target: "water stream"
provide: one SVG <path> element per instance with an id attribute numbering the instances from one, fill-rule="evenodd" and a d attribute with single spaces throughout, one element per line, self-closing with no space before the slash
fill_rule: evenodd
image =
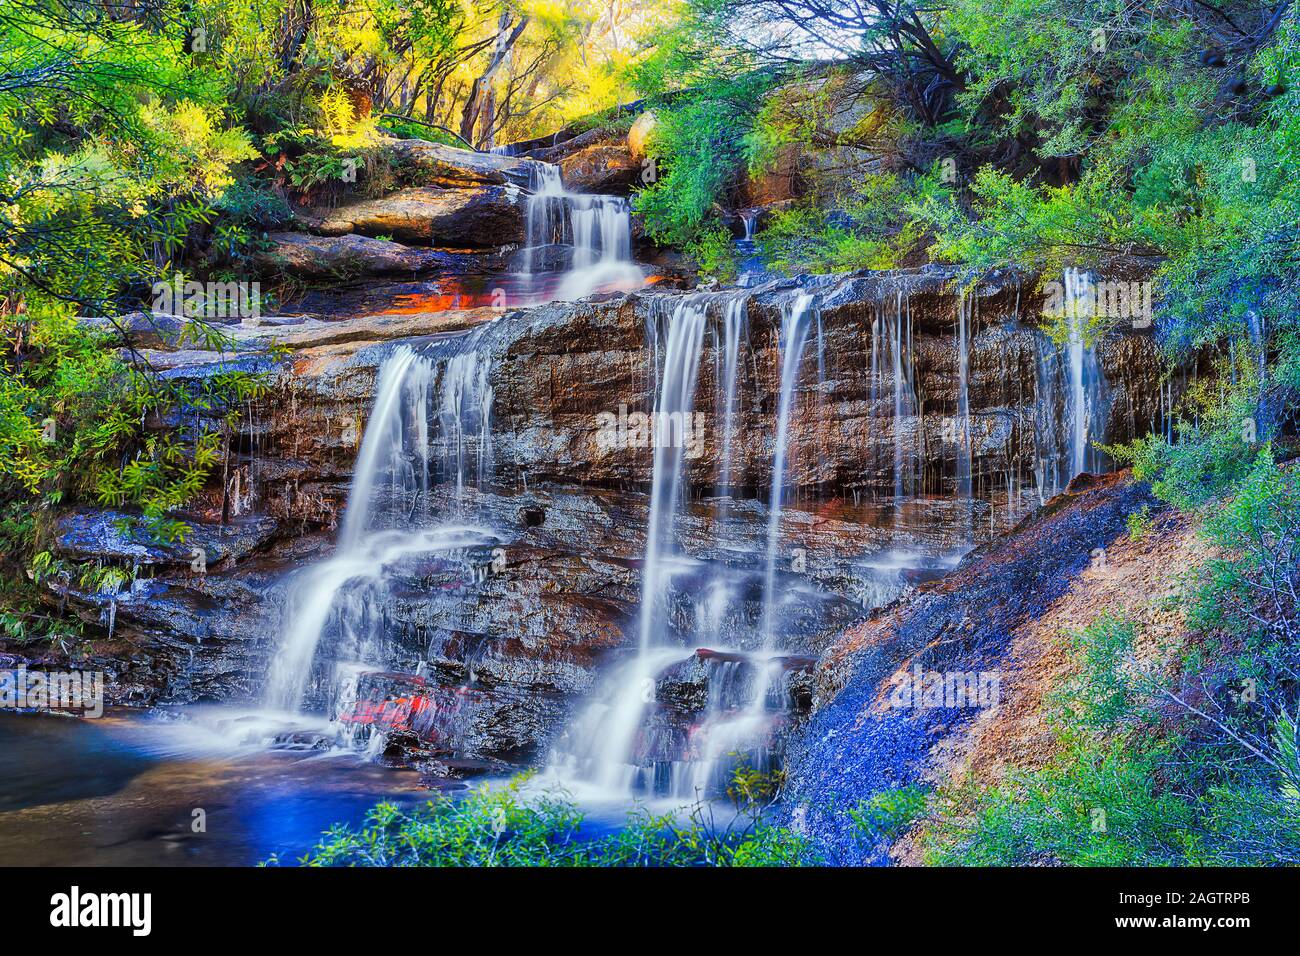
<path id="1" fill-rule="evenodd" d="M 535 302 L 547 299 L 576 300 L 597 291 L 629 291 L 643 286 L 645 272 L 631 260 L 630 204 L 626 198 L 573 192 L 564 188 L 559 167 L 536 162 L 526 210 L 527 243 L 523 255 L 523 270 Z"/>

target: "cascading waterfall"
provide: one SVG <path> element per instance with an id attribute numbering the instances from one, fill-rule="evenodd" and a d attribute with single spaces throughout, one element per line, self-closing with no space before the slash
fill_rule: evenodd
<path id="1" fill-rule="evenodd" d="M 802 292 L 788 306 L 783 317 L 780 352 L 782 359 L 767 529 L 759 655 L 742 661 L 718 660 L 713 666 L 708 704 L 703 720 L 693 733 L 691 761 L 674 763 L 668 790 L 675 797 L 694 797 L 708 792 L 724 778 L 730 755 L 748 752 L 762 765 L 766 763 L 765 747 L 772 730 L 773 716 L 769 711 L 771 693 L 778 684 L 779 661 L 773 658 L 776 618 L 776 567 L 780 544 L 780 527 L 785 495 L 789 426 L 807 338 L 817 313 L 814 296 Z M 744 680 L 738 679 L 743 668 Z"/>
<path id="2" fill-rule="evenodd" d="M 814 312 L 814 298 L 807 294 L 800 294 L 788 308 L 782 330 L 782 365 L 770 495 L 764 582 L 764 606 L 761 632 L 764 649 L 768 649 L 771 643 L 775 613 L 775 589 L 776 564 L 780 541 L 780 525 L 785 489 L 785 477 L 790 413 L 798 382 L 804 347 Z"/>
<path id="3" fill-rule="evenodd" d="M 427 519 L 434 444 L 430 431 L 437 421 L 442 452 L 436 459 L 444 479 L 455 475 L 458 504 L 462 501 L 467 473 L 467 436 L 477 436 L 476 477 L 482 482 L 490 460 L 490 405 L 492 398 L 486 363 L 471 350 L 477 336 L 470 335 L 470 349 L 436 361 L 402 345 L 385 360 L 378 375 L 376 397 L 357 460 L 335 554 L 298 574 L 288 587 L 284 628 L 270 666 L 263 698 L 270 709 L 292 713 L 301 712 L 323 639 L 330 633 L 334 673 L 325 675 L 327 703 L 338 706 L 338 693 L 357 666 L 384 664 L 385 617 L 392 569 L 407 559 L 436 552 L 455 552 L 494 540 L 482 529 L 469 526 L 410 526 L 418 509 Z"/>
<path id="4" fill-rule="evenodd" d="M 740 373 L 740 346 L 746 331 L 747 315 L 745 296 L 735 296 L 724 301 L 722 343 L 715 343 L 718 367 L 714 368 L 719 391 L 715 405 L 715 415 L 722 428 L 722 443 L 720 448 L 715 511 L 720 543 L 727 544 L 729 519 L 733 495 L 733 453 L 737 410 L 736 404 Z M 718 635 L 722 620 L 732 602 L 733 594 L 731 574 L 715 573 L 708 586 L 708 596 L 697 609 L 695 631 L 701 638 L 715 639 Z"/>
<path id="5" fill-rule="evenodd" d="M 655 453 L 643 571 L 638 654 L 615 671 L 596 700 L 570 729 L 565 747 L 552 763 L 552 773 L 561 778 L 589 780 L 609 794 L 648 788 L 684 798 L 711 788 L 735 751 L 762 752 L 775 717 L 766 706 L 774 683 L 772 669 L 781 667 L 770 655 L 775 621 L 776 565 L 785 482 L 788 434 L 804 348 L 815 314 L 813 297 L 801 294 L 788 306 L 781 334 L 782 365 L 763 596 L 758 655 L 700 653 L 699 666 L 709 669 L 709 698 L 700 723 L 691 730 L 687 744 L 688 758 L 649 757 L 655 767 L 667 772 L 648 777 L 640 765 L 645 750 L 659 752 L 658 734 L 652 720 L 657 676 L 669 665 L 681 665 L 683 648 L 668 637 L 667 595 L 674 572 L 687 564 L 674 547 L 674 525 L 683 500 L 684 453 L 674 436 L 675 423 L 692 414 L 709 306 L 719 297 L 699 294 L 680 300 L 668 320 L 666 340 L 660 350 L 656 333 L 650 342 L 660 369 L 655 410 Z M 719 459 L 720 488 L 728 488 L 740 349 L 745 319 L 744 299 L 722 298 L 723 349 L 720 405 L 725 445 Z M 697 609 L 696 620 L 720 618 L 731 600 L 726 580 L 716 576 Z M 694 636 L 717 630 L 705 625 Z"/>
<path id="6" fill-rule="evenodd" d="M 757 214 L 756 210 L 746 210 L 741 213 L 744 230 L 743 238 L 735 240 L 739 272 L 737 284 L 743 288 L 751 287 L 761 281 L 765 274 L 764 262 L 755 237 Z"/>
<path id="7" fill-rule="evenodd" d="M 429 401 L 433 370 L 432 363 L 404 345 L 383 363 L 378 378 L 376 399 L 355 466 L 338 544 L 340 551 L 348 551 L 355 547 L 364 531 L 370 526 L 377 482 L 385 475 L 390 476 L 394 492 L 403 487 L 411 488 L 417 477 L 405 454 L 407 430 L 414 429 L 417 433 L 416 442 L 420 466 L 419 489 L 428 491 L 429 449 L 425 416 Z"/>
<path id="8" fill-rule="evenodd" d="M 632 290 L 642 286 L 645 275 L 631 260 L 630 204 L 625 198 L 571 192 L 564 188 L 559 167 L 543 163 L 533 163 L 532 186 L 526 209 L 526 247 L 524 251 L 524 271 L 531 281 L 544 274 L 560 271 L 564 272 L 551 297 L 573 301 L 600 290 Z"/>
<path id="9" fill-rule="evenodd" d="M 972 454 L 969 394 L 970 334 L 974 297 L 963 294 L 959 302 L 957 332 L 958 374 L 958 389 L 956 435 L 958 444 L 957 453 L 957 474 L 956 489 L 959 497 L 968 498 L 972 497 Z"/>
<path id="10" fill-rule="evenodd" d="M 881 371 L 881 338 L 882 320 L 878 313 L 873 315 L 871 327 L 870 398 L 869 413 L 873 430 L 878 429 L 880 419 L 879 410 Z M 873 471 L 879 474 L 882 465 L 877 445 L 873 445 Z"/>
<path id="11" fill-rule="evenodd" d="M 681 439 L 690 424 L 703 346 L 708 296 L 682 298 L 669 316 L 660 383 L 654 408 L 654 463 L 642 578 L 638 654 L 610 677 L 607 693 L 598 697 L 572 729 L 569 761 L 577 765 L 570 769 L 608 791 L 627 792 L 636 784 L 635 747 L 647 707 L 653 702 L 654 677 L 665 665 L 681 655 L 681 647 L 663 645 L 666 627 L 665 590 L 677 559 L 673 539 L 674 521 L 680 501 L 685 448 Z M 658 331 L 652 315 L 651 348 L 658 352 Z"/>
<path id="12" fill-rule="evenodd" d="M 1064 276 L 1064 317 L 1067 329 L 1065 346 L 1058 346 L 1045 335 L 1039 334 L 1036 368 L 1037 398 L 1034 409 L 1036 456 L 1035 476 L 1041 501 L 1061 491 L 1073 477 L 1085 471 L 1103 470 L 1105 458 L 1093 444 L 1104 441 L 1107 386 L 1094 343 L 1086 343 L 1085 327 L 1094 299 L 1091 275 L 1076 269 L 1066 269 Z"/>
<path id="13" fill-rule="evenodd" d="M 722 396 L 720 418 L 723 424 L 723 441 L 718 491 L 722 495 L 730 495 L 732 491 L 732 452 L 735 429 L 736 397 L 739 374 L 740 346 L 746 323 L 746 299 L 738 295 L 726 302 L 724 314 L 724 337 L 723 364 L 721 380 Z"/>
<path id="14" fill-rule="evenodd" d="M 445 446 L 443 455 L 449 469 L 454 459 L 457 506 L 463 505 L 469 465 L 468 445 L 474 444 L 475 475 L 484 476 L 490 472 L 492 448 L 491 429 L 491 409 L 493 393 L 490 377 L 490 363 L 479 356 L 478 352 L 471 348 L 447 360 L 442 378 L 441 399 L 439 415 Z M 421 443 L 427 442 L 427 436 L 418 438 Z"/>
<path id="15" fill-rule="evenodd" d="M 916 454 L 915 443 L 907 441 L 903 429 L 903 422 L 908 419 L 912 420 L 916 429 L 917 404 L 913 383 L 911 305 L 906 296 L 901 291 L 897 294 L 894 312 L 890 325 L 892 374 L 894 467 L 894 496 L 897 503 L 915 490 Z"/>
<path id="16" fill-rule="evenodd" d="M 654 642 L 661 628 L 663 590 L 674 554 L 672 535 L 680 495 L 685 448 L 681 439 L 692 415 L 706 320 L 707 298 L 689 296 L 678 305 L 670 318 L 662 381 L 654 411 L 654 463 L 646 543 L 639 631 L 641 649 L 646 649 Z"/>

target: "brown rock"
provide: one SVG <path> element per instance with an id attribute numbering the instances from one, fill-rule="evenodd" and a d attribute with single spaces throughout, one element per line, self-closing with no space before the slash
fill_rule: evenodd
<path id="1" fill-rule="evenodd" d="M 634 158 L 641 159 L 647 155 L 648 140 L 657 123 L 657 115 L 652 111 L 647 111 L 639 116 L 633 124 L 628 133 L 627 144 L 629 151 Z"/>
<path id="2" fill-rule="evenodd" d="M 364 201 L 339 208 L 317 225 L 317 230 L 327 235 L 341 235 L 354 232 L 369 236 L 389 236 L 398 241 L 478 247 L 496 246 L 524 241 L 525 227 L 523 193 L 513 185 L 452 189 L 429 187 L 408 187 L 381 199 Z"/>
<path id="3" fill-rule="evenodd" d="M 349 233 L 341 236 L 317 236 L 303 233 L 279 232 L 267 236 L 274 247 L 259 254 L 256 261 L 262 269 L 286 272 L 305 278 L 322 279 L 345 279 L 360 276 L 411 274 L 439 270 L 458 273 L 466 270 L 466 256 L 424 248 L 411 248 L 396 242 Z"/>
<path id="4" fill-rule="evenodd" d="M 560 163 L 562 179 L 568 188 L 575 191 L 598 193 L 626 193 L 640 180 L 642 164 L 631 153 L 625 142 L 614 142 L 590 146 L 565 156 Z"/>
<path id="5" fill-rule="evenodd" d="M 452 188 L 464 188 L 487 185 L 513 185 L 523 187 L 531 185 L 535 162 L 528 159 L 456 148 L 423 140 L 390 138 L 382 141 L 381 151 L 397 169 L 403 179 L 418 185 L 434 185 Z"/>

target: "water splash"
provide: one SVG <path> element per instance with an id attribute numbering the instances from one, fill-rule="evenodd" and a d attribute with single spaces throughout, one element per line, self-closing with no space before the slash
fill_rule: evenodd
<path id="1" fill-rule="evenodd" d="M 325 635 L 332 635 L 330 653 L 337 666 L 323 697 L 336 703 L 350 667 L 384 665 L 387 657 L 385 615 L 396 570 L 414 558 L 436 554 L 456 555 L 467 547 L 488 545 L 497 539 L 480 527 L 428 525 L 431 472 L 437 444 L 442 450 L 437 459 L 444 478 L 455 477 L 458 505 L 462 502 L 469 470 L 469 437 L 476 437 L 475 476 L 481 485 L 490 471 L 490 408 L 492 399 L 488 362 L 473 350 L 477 335 L 454 341 L 469 348 L 432 359 L 404 345 L 394 350 L 379 369 L 374 407 L 362 440 L 335 554 L 299 572 L 290 584 L 286 599 L 285 624 L 269 668 L 263 700 L 272 710 L 300 713 Z M 425 519 L 412 523 L 418 511 Z"/>
<path id="2" fill-rule="evenodd" d="M 640 288 L 645 282 L 645 274 L 631 259 L 630 203 L 625 198 L 572 192 L 565 189 L 558 166 L 534 162 L 532 169 L 532 187 L 526 209 L 526 245 L 524 253 L 524 273 L 533 279 L 562 267 L 563 275 L 551 298 L 575 300 L 598 291 L 628 291 Z"/>

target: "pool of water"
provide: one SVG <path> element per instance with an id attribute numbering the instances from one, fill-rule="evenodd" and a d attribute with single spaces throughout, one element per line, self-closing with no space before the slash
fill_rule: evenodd
<path id="1" fill-rule="evenodd" d="M 431 797 L 414 772 L 390 769 L 351 753 L 279 750 L 233 744 L 190 719 L 166 720 L 157 715 L 118 712 L 96 720 L 0 713 L 0 751 L 4 756 L 4 771 L 0 778 L 0 865 L 55 866 L 249 866 L 277 854 L 288 863 L 301 855 L 334 823 L 360 823 L 371 806 L 385 800 L 412 807 Z M 196 810 L 201 810 L 204 828 L 196 833 Z"/>

